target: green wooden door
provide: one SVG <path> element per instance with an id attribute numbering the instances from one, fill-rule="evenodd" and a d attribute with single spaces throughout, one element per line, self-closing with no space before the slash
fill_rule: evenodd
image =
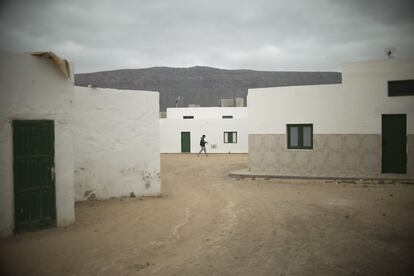
<path id="1" fill-rule="evenodd" d="M 55 192 L 54 169 L 54 122 L 46 120 L 15 120 L 13 123 L 13 160 L 14 178 L 15 232 L 54 226 L 56 219 Z"/>
<path id="2" fill-rule="evenodd" d="M 383 113 L 382 118 L 382 173 L 396 173 L 405 174 L 407 165 L 406 138 L 406 114 L 398 114 L 384 115 Z"/>
<path id="3" fill-rule="evenodd" d="M 182 153 L 186 153 L 191 151 L 190 144 L 190 132 L 181 132 L 181 151 Z"/>

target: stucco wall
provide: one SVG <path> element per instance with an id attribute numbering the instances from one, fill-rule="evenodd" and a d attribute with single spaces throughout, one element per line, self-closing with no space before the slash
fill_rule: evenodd
<path id="1" fill-rule="evenodd" d="M 0 98 L 0 236 L 7 236 L 13 232 L 14 224 L 13 162 L 12 120 L 17 119 L 25 120 L 36 119 L 43 119 L 54 120 L 55 138 L 55 177 L 57 226 L 63 226 L 72 223 L 75 217 L 74 210 L 74 190 L 73 181 L 74 177 L 72 136 L 71 129 L 71 121 L 69 115 L 73 92 L 73 78 L 67 79 L 51 60 L 31 56 L 27 54 L 18 54 L 0 51 L 0 85 L 1 89 Z"/>
<path id="2" fill-rule="evenodd" d="M 381 169 L 381 114 L 407 114 L 408 154 L 407 171 L 407 178 L 413 175 L 413 152 L 410 145 L 414 131 L 414 96 L 388 97 L 387 81 L 394 80 L 414 79 L 414 59 L 389 59 L 387 60 L 351 63 L 344 66 L 343 77 L 343 83 L 332 85 L 298 86 L 256 89 L 249 89 L 248 95 L 249 117 L 249 136 L 250 140 L 249 155 L 249 162 L 251 169 L 260 172 L 273 172 L 277 174 L 285 173 L 289 174 L 321 176 L 330 175 L 364 176 L 368 175 L 377 176 Z M 364 164 L 366 156 L 352 157 L 352 153 L 358 149 L 347 151 L 343 148 L 339 149 L 331 147 L 322 148 L 323 141 L 328 141 L 338 147 L 349 140 L 353 141 L 358 136 L 361 141 L 356 143 L 361 146 L 365 140 L 373 139 L 373 145 L 380 144 L 375 148 L 361 148 L 361 150 L 370 152 L 371 160 L 363 172 L 357 167 L 348 167 L 348 170 L 329 168 L 330 164 L 326 164 L 325 170 L 317 169 L 319 162 L 324 163 L 328 157 L 332 164 L 342 162 L 343 158 L 354 159 L 356 164 Z M 313 124 L 314 142 L 314 149 L 305 151 L 287 150 L 286 133 L 286 125 L 308 123 Z M 262 143 L 275 143 L 279 145 L 273 155 L 263 149 Z M 296 163 L 300 163 L 303 168 L 281 168 L 290 162 L 281 161 L 279 158 L 293 160 L 292 167 L 298 167 Z M 275 164 L 282 164 L 281 167 Z M 303 162 L 305 160 L 313 162 Z"/>
<path id="3" fill-rule="evenodd" d="M 120 90 L 95 88 L 75 87 L 74 106 L 74 111 L 73 115 L 74 123 L 75 169 L 75 201 L 80 201 L 93 198 L 100 199 L 106 199 L 111 197 L 128 196 L 132 193 L 136 195 L 147 195 L 151 196 L 160 194 L 160 142 L 159 119 L 159 96 L 158 92 Z"/>
<path id="4" fill-rule="evenodd" d="M 190 132 L 191 138 L 191 153 L 198 153 L 200 149 L 199 143 L 201 135 L 206 134 L 206 140 L 209 144 L 206 147 L 208 153 L 247 153 L 248 149 L 247 118 L 247 108 L 207 108 L 202 107 L 198 108 L 167 108 L 167 119 L 160 119 L 161 141 L 161 153 L 181 153 L 181 132 Z M 237 132 L 237 143 L 224 143 L 224 132 Z M 232 115 L 234 119 L 222 119 L 222 115 Z M 183 115 L 188 116 L 194 116 L 194 119 L 182 119 Z M 214 149 L 211 145 L 215 145 Z"/>

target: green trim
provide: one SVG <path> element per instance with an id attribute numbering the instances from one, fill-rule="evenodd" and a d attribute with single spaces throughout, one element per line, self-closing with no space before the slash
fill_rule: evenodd
<path id="1" fill-rule="evenodd" d="M 286 127 L 287 133 L 287 148 L 290 149 L 313 149 L 313 124 L 287 124 L 287 129 Z M 290 130 L 293 126 L 298 128 L 298 145 L 296 146 L 291 145 L 291 134 Z M 310 136 L 311 134 L 310 141 L 310 146 L 304 146 L 304 140 L 303 129 L 306 127 L 310 127 L 311 131 Z"/>

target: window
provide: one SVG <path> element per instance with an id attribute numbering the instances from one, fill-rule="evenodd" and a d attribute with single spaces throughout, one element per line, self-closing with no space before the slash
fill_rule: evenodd
<path id="1" fill-rule="evenodd" d="M 194 119 L 194 116 L 183 116 L 183 119 Z"/>
<path id="2" fill-rule="evenodd" d="M 388 96 L 410 96 L 414 95 L 414 80 L 400 80 L 396 81 L 388 81 Z"/>
<path id="3" fill-rule="evenodd" d="M 222 119 L 233 119 L 233 116 L 231 115 L 224 115 L 223 114 Z"/>
<path id="4" fill-rule="evenodd" d="M 287 127 L 287 145 L 288 149 L 313 149 L 313 125 L 311 124 L 288 124 Z"/>
<path id="5" fill-rule="evenodd" d="M 224 143 L 237 143 L 237 132 L 224 132 Z"/>

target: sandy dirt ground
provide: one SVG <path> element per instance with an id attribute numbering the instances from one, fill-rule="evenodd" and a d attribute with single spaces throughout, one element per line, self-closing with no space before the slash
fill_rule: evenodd
<path id="1" fill-rule="evenodd" d="M 338 183 L 331 181 L 282 180 L 268 179 L 235 179 L 228 177 L 229 171 L 246 167 L 247 155 L 211 155 L 207 157 L 198 157 L 194 155 L 162 155 L 162 196 L 155 198 L 127 198 L 80 203 L 76 205 L 76 223 L 68 227 L 21 234 L 0 241 L 0 260 L 2 275 L 414 275 L 414 185 L 388 184 Z"/>

